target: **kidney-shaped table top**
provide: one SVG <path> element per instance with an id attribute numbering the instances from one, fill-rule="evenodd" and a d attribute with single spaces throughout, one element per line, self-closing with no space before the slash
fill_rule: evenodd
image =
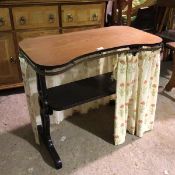
<path id="1" fill-rule="evenodd" d="M 22 49 L 25 54 L 29 57 L 32 62 L 38 65 L 45 66 L 56 66 L 63 65 L 70 62 L 74 59 L 87 54 L 96 52 L 100 48 L 106 49 L 117 48 L 125 46 L 138 45 L 149 45 L 158 44 L 162 42 L 161 38 L 152 34 L 130 27 L 126 26 L 111 26 L 113 27 L 108 27 L 83 31 L 76 32 L 63 34 L 52 35 L 25 39 L 19 43 L 20 48 Z"/>

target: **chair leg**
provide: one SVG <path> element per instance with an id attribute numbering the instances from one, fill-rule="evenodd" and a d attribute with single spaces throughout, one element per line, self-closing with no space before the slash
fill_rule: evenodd
<path id="1" fill-rule="evenodd" d="M 45 80 L 45 76 L 37 74 L 37 85 L 39 96 L 38 98 L 40 107 L 40 112 L 42 124 L 38 129 L 40 136 L 41 137 L 43 142 L 47 149 L 55 165 L 55 168 L 58 169 L 62 168 L 62 163 L 60 158 L 55 148 L 51 138 L 50 131 L 50 115 L 54 112 L 49 107 L 47 99 L 47 89 Z"/>
<path id="2" fill-rule="evenodd" d="M 129 1 L 128 4 L 127 17 L 127 25 L 130 26 L 131 25 L 131 21 L 132 7 L 132 1 Z"/>
<path id="3" fill-rule="evenodd" d="M 167 58 L 169 53 L 169 49 L 165 47 L 163 49 L 163 60 L 166 60 Z"/>

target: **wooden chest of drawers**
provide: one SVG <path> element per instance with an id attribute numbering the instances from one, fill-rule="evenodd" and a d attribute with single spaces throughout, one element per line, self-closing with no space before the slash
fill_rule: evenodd
<path id="1" fill-rule="evenodd" d="M 8 1 L 2 0 L 0 3 L 0 89 L 3 89 L 15 87 L 22 86 L 22 79 L 19 65 L 18 54 L 18 42 L 25 38 L 32 37 L 54 34 L 59 34 L 94 28 L 103 27 L 104 25 L 105 16 L 106 0 L 67 1 L 53 0 L 55 1 L 37 0 L 24 0 Z"/>

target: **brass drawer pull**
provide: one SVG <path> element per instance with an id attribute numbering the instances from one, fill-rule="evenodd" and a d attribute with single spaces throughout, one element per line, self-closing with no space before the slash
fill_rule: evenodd
<path id="1" fill-rule="evenodd" d="M 0 27 L 5 25 L 5 21 L 3 17 L 0 17 Z"/>
<path id="2" fill-rule="evenodd" d="M 72 14 L 67 14 L 67 21 L 69 22 L 73 22 L 73 18 Z"/>
<path id="3" fill-rule="evenodd" d="M 16 59 L 12 57 L 10 57 L 10 61 L 13 65 L 14 64 L 18 63 L 18 59 Z"/>
<path id="4" fill-rule="evenodd" d="M 49 23 L 54 23 L 55 22 L 55 18 L 53 14 L 49 14 L 48 21 L 49 19 Z"/>
<path id="5" fill-rule="evenodd" d="M 98 16 L 95 12 L 95 14 L 93 14 L 91 19 L 93 20 L 91 21 L 97 21 L 98 20 Z"/>
<path id="6" fill-rule="evenodd" d="M 25 25 L 26 23 L 26 18 L 23 16 L 21 16 L 19 20 L 19 22 L 21 25 Z"/>

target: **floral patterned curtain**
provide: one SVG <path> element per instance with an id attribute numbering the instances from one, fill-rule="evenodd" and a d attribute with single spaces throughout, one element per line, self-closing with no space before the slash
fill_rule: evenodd
<path id="1" fill-rule="evenodd" d="M 114 137 L 115 145 L 121 144 L 125 141 L 126 131 L 127 129 L 131 134 L 135 134 L 141 138 L 145 132 L 153 129 L 157 97 L 159 80 L 160 64 L 160 50 L 156 51 L 142 51 L 138 53 L 135 56 L 131 53 L 127 54 L 121 53 L 123 54 L 117 54 L 114 59 L 115 64 L 113 73 L 114 77 L 117 81 L 116 94 L 116 102 L 114 122 Z"/>
<path id="2" fill-rule="evenodd" d="M 108 103 L 110 99 L 116 98 L 116 102 L 114 124 L 115 125 L 114 132 L 114 140 L 116 145 L 123 143 L 125 140 L 126 130 L 128 130 L 131 134 L 135 134 L 140 137 L 143 136 L 143 132 L 153 129 L 154 120 L 158 88 L 159 75 L 160 63 L 160 49 L 155 51 L 142 51 L 136 54 L 135 56 L 131 53 L 118 53 L 114 55 L 103 58 L 90 61 L 86 61 L 79 64 L 65 72 L 61 74 L 54 76 L 50 76 L 46 77 L 47 86 L 50 87 L 56 86 L 78 80 L 104 73 L 113 71 L 113 77 L 117 80 L 116 95 L 111 96 L 100 99 L 63 111 L 54 111 L 53 115 L 51 118 L 51 123 L 59 124 L 65 117 L 72 115 L 75 111 L 79 111 L 81 113 L 87 113 L 89 109 L 94 108 L 98 108 L 100 105 Z M 23 78 L 24 86 L 28 104 L 29 112 L 34 133 L 36 142 L 39 143 L 37 125 L 41 123 L 40 119 L 39 110 L 37 90 L 36 83 L 36 75 L 33 69 L 27 63 L 23 58 L 20 58 L 20 62 Z"/>

